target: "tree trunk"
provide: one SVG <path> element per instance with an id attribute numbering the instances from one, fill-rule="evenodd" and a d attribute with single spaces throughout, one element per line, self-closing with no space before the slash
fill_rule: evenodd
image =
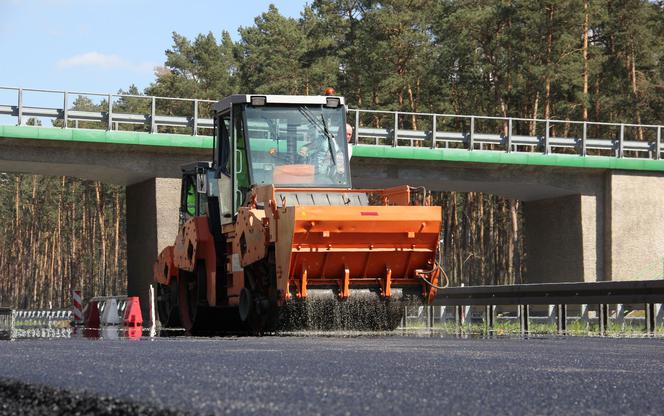
<path id="1" fill-rule="evenodd" d="M 637 86 L 636 71 L 635 55 L 634 48 L 634 44 L 630 45 L 629 66 L 629 70 L 634 113 L 635 119 L 635 123 L 641 125 L 641 117 L 639 107 L 639 94 Z M 643 140 L 643 130 L 640 126 L 637 131 L 638 137 L 639 140 Z"/>
<path id="2" fill-rule="evenodd" d="M 57 299 L 61 299 L 65 282 L 62 264 L 63 264 L 62 257 L 62 221 L 63 202 L 66 180 L 64 176 L 61 179 L 61 185 L 59 194 L 58 205 L 57 224 L 55 240 L 57 247 L 57 252 L 54 251 L 54 257 L 57 258 L 57 267 L 56 272 L 59 279 Z"/>
<path id="3" fill-rule="evenodd" d="M 529 135 L 534 137 L 537 133 L 537 122 L 534 120 L 537 119 L 539 102 L 540 93 L 537 90 L 533 106 L 532 117 L 533 121 L 530 124 L 529 131 Z"/>
<path id="4" fill-rule="evenodd" d="M 553 44 L 553 27 L 554 9 L 554 5 L 550 5 L 546 7 L 547 13 L 547 34 L 546 41 L 547 45 L 546 50 L 545 85 L 545 99 L 544 118 L 548 120 L 551 116 L 551 71 Z"/>
<path id="5" fill-rule="evenodd" d="M 17 176 L 16 178 L 15 195 L 15 229 L 17 230 L 19 229 L 21 214 L 20 210 L 21 194 L 21 176 Z"/>
<path id="6" fill-rule="evenodd" d="M 594 117 L 596 121 L 601 120 L 601 116 L 600 83 L 600 79 L 599 74 L 595 80 L 594 87 Z M 599 136 L 599 125 L 596 126 L 595 136 Z"/>
<path id="7" fill-rule="evenodd" d="M 101 289 L 104 296 L 107 295 L 106 277 L 106 251 L 107 245 L 105 221 L 104 205 L 103 200 L 101 184 L 100 182 L 95 182 L 96 205 L 97 209 L 97 216 L 99 227 L 99 231 L 101 247 L 100 263 L 99 270 L 99 275 L 101 282 Z"/>
<path id="8" fill-rule="evenodd" d="M 119 257 L 120 259 L 120 219 L 122 215 L 120 200 L 120 191 L 116 189 L 115 196 L 115 214 L 114 247 L 114 275 L 113 277 L 115 281 L 112 287 L 116 290 L 118 289 L 117 281 L 119 280 L 120 270 Z"/>
<path id="9" fill-rule="evenodd" d="M 582 104 L 582 117 L 584 121 L 588 121 L 588 106 L 589 100 L 588 93 L 589 71 L 588 46 L 589 26 L 589 0 L 584 0 L 584 11 L 583 30 L 583 45 L 582 49 L 583 61 L 583 81 Z"/>
<path id="10" fill-rule="evenodd" d="M 519 247 L 519 232 L 518 215 L 519 201 L 515 200 L 510 200 L 510 206 L 511 240 L 511 245 L 513 249 L 511 261 L 512 265 L 512 283 L 520 282 L 520 276 L 518 276 L 520 270 Z"/>

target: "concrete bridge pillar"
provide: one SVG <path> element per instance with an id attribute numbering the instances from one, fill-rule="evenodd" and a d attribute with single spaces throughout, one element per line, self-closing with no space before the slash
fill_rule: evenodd
<path id="1" fill-rule="evenodd" d="M 604 279 L 603 241 L 604 237 L 603 218 L 603 199 L 594 195 L 581 195 L 577 194 L 554 198 L 524 202 L 527 257 L 527 283 L 536 283 L 580 281 L 590 282 Z"/>
<path id="2" fill-rule="evenodd" d="M 640 280 L 664 278 L 664 175 L 660 173 L 617 171 L 608 172 L 605 187 L 606 209 L 605 233 L 607 237 L 605 244 L 606 274 L 610 280 Z"/>
<path id="3" fill-rule="evenodd" d="M 526 281 L 531 282 L 551 282 L 621 280 L 644 280 L 664 278 L 664 176 L 659 173 L 608 171 L 604 174 L 604 181 L 588 194 L 578 194 L 524 202 L 524 210 L 526 229 L 527 269 Z"/>
<path id="4" fill-rule="evenodd" d="M 127 248 L 128 296 L 140 296 L 144 321 L 149 320 L 148 309 L 148 296 L 149 286 L 152 281 L 152 266 L 160 251 L 165 247 L 174 243 L 178 228 L 180 194 L 181 180 L 168 178 L 153 178 L 126 187 L 126 205 L 127 217 L 126 226 Z"/>

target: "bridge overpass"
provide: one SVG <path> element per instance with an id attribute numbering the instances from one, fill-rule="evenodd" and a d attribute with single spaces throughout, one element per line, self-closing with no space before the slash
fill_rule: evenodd
<path id="1" fill-rule="evenodd" d="M 644 266 L 660 261 L 664 254 L 664 163 L 661 125 L 642 125 L 379 111 L 350 109 L 349 122 L 355 126 L 353 156 L 351 163 L 353 186 L 375 188 L 404 184 L 419 185 L 438 191 L 481 192 L 522 200 L 525 214 L 528 282 L 620 280 L 651 278 L 639 274 Z M 143 294 L 150 279 L 152 262 L 161 248 L 173 242 L 177 231 L 180 164 L 211 158 L 211 122 L 204 109 L 211 101 L 140 96 L 3 88 L 13 93 L 14 101 L 0 103 L 0 171 L 71 176 L 127 186 L 127 225 L 129 294 Z M 97 109 L 85 111 L 73 108 L 69 101 L 73 96 L 102 96 Z M 146 101 L 146 113 L 131 113 L 118 111 L 129 100 Z M 28 93 L 56 96 L 56 106 L 28 102 Z M 191 108 L 183 114 L 159 112 L 165 102 Z M 30 117 L 58 124 L 62 127 L 26 126 Z M 85 121 L 97 129 L 76 128 Z"/>

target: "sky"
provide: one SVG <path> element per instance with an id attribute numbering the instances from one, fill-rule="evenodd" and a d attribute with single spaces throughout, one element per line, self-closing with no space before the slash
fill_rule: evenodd
<path id="1" fill-rule="evenodd" d="M 126 90 L 132 83 L 142 90 L 154 80 L 154 67 L 164 64 L 166 50 L 172 46 L 172 31 L 193 39 L 199 33 L 213 32 L 218 40 L 223 30 L 229 31 L 234 40 L 238 40 L 238 27 L 253 25 L 255 17 L 266 11 L 270 3 L 274 4 L 284 16 L 298 17 L 308 1 L 302 0 L 158 0 L 0 0 L 0 86 L 63 90 L 81 92 L 115 93 L 121 89 Z"/>

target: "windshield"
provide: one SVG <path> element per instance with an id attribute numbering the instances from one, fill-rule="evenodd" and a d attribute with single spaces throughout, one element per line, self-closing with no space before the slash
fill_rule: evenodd
<path id="1" fill-rule="evenodd" d="M 246 106 L 246 122 L 249 141 L 250 161 L 252 172 L 252 183 L 257 184 L 276 184 L 284 186 L 319 186 L 350 187 L 349 179 L 344 111 L 344 107 L 330 108 L 319 105 L 291 105 L 287 106 Z"/>

